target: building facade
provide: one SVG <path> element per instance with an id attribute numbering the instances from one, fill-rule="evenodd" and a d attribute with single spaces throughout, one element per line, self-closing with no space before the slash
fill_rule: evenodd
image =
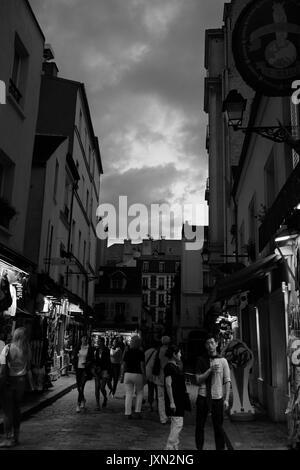
<path id="1" fill-rule="evenodd" d="M 269 97 L 257 92 L 246 84 L 237 70 L 232 51 L 232 34 L 239 15 L 250 2 L 233 2 L 225 5 L 223 29 L 206 32 L 206 67 L 207 71 L 205 109 L 209 117 L 209 190 L 206 196 L 209 202 L 210 221 L 209 226 L 209 248 L 213 254 L 218 251 L 219 259 L 214 256 L 210 261 L 213 268 L 235 263 L 236 274 L 228 269 L 217 281 L 206 307 L 206 313 L 213 312 L 217 307 L 237 314 L 239 319 L 239 338 L 249 346 L 253 353 L 254 361 L 249 384 L 252 400 L 259 402 L 274 421 L 284 421 L 291 414 L 295 385 L 290 380 L 297 367 L 287 356 L 288 347 L 299 333 L 296 325 L 299 317 L 299 307 L 297 298 L 298 242 L 297 233 L 299 229 L 297 208 L 299 195 L 297 180 L 299 157 L 288 141 L 280 144 L 252 129 L 278 127 L 278 120 L 286 126 L 299 124 L 299 110 L 292 105 L 290 97 Z M 223 106 L 230 90 L 237 90 L 247 101 L 243 124 L 249 130 L 244 134 L 228 127 Z M 294 238 L 279 243 L 275 241 L 278 232 L 284 225 L 297 232 Z M 288 16 L 288 5 L 284 5 L 288 21 L 293 21 Z M 270 23 L 275 20 L 270 7 Z M 298 130 L 293 128 L 296 139 Z M 214 223 L 218 218 L 220 227 Z"/>
<path id="2" fill-rule="evenodd" d="M 101 266 L 99 273 L 99 281 L 96 285 L 95 296 L 95 320 L 93 328 L 99 331 L 132 332 L 137 331 L 141 331 L 142 311 L 141 282 L 141 278 L 140 273 L 137 267 L 131 267 Z"/>
<path id="3" fill-rule="evenodd" d="M 42 80 L 39 115 L 32 172 L 31 189 L 32 196 L 27 219 L 26 242 L 26 253 L 37 263 L 40 271 L 44 271 L 59 284 L 78 296 L 87 304 L 92 306 L 94 299 L 94 284 L 96 273 L 97 247 L 96 222 L 96 211 L 99 199 L 100 183 L 100 176 L 103 172 L 98 141 L 94 132 L 84 85 L 80 83 L 58 77 L 54 62 L 46 62 Z"/>
<path id="4" fill-rule="evenodd" d="M 163 333 L 174 334 L 172 323 L 173 318 L 172 309 L 172 303 L 173 287 L 176 274 L 180 272 L 181 260 L 181 240 L 169 240 L 165 239 L 159 240 L 150 240 L 143 240 L 141 256 L 137 258 L 137 265 L 141 273 L 142 287 L 143 320 L 152 331 L 152 335 L 155 339 L 159 339 Z"/>
<path id="5" fill-rule="evenodd" d="M 0 63 L 0 73 L 5 92 L 5 104 L 0 104 L 0 124 L 1 128 L 0 143 L 0 282 L 1 298 L 5 300 L 0 306 L 0 330 L 6 340 L 16 327 L 31 321 L 34 305 L 31 294 L 30 282 L 30 274 L 35 268 L 34 262 L 24 255 L 24 245 L 26 225 L 26 217 L 30 186 L 30 177 L 39 102 L 39 92 L 40 88 L 45 39 L 28 1 L 22 0 L 4 1 L 0 4 L 0 38 L 1 42 Z"/>

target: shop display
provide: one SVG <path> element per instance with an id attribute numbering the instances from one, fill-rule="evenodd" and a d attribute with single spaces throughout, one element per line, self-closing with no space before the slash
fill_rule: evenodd
<path id="1" fill-rule="evenodd" d="M 300 444 L 300 327 L 300 320 L 299 309 L 294 305 L 290 305 L 288 314 L 289 326 L 289 335 L 287 353 L 289 364 L 289 380 L 290 396 L 286 412 L 288 424 L 288 438 L 291 448 L 298 448 Z"/>
<path id="2" fill-rule="evenodd" d="M 233 403 L 230 409 L 230 416 L 232 420 L 253 420 L 255 412 L 253 406 L 251 405 L 248 392 L 249 376 L 250 371 L 253 365 L 253 354 L 252 352 L 245 343 L 239 340 L 234 340 L 227 344 L 223 352 L 224 357 L 226 358 L 230 367 L 232 384 L 233 399 Z"/>

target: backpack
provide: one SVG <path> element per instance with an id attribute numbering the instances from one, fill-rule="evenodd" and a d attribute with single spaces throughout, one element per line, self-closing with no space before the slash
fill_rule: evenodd
<path id="1" fill-rule="evenodd" d="M 160 374 L 161 365 L 159 355 L 160 350 L 157 350 L 154 361 L 152 370 L 152 374 L 155 376 L 159 376 Z"/>

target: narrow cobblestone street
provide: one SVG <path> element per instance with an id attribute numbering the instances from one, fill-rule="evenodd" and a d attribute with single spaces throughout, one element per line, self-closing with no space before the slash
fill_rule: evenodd
<path id="1" fill-rule="evenodd" d="M 22 422 L 20 439 L 21 443 L 15 450 L 108 450 L 112 449 L 125 450 L 163 450 L 169 433 L 169 426 L 160 425 L 157 412 L 150 412 L 147 404 L 143 404 L 143 420 L 128 420 L 124 415 L 124 386 L 119 384 L 116 398 L 109 398 L 107 408 L 100 411 L 95 411 L 94 383 L 91 381 L 86 383 L 87 410 L 76 413 L 77 390 L 73 390 L 44 409 Z M 194 435 L 194 419 L 195 409 L 187 414 L 181 437 L 181 450 L 195 450 Z M 205 449 L 214 449 L 213 435 L 210 423 L 208 422 Z"/>

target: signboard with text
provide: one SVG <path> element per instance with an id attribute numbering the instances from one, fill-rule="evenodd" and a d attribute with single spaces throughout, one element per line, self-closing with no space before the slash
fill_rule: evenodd
<path id="1" fill-rule="evenodd" d="M 237 69 L 246 83 L 254 90 L 268 96 L 291 96 L 293 82 L 300 78 L 300 0 L 254 0 L 242 12 L 236 23 L 233 33 L 232 43 L 233 53 Z"/>

